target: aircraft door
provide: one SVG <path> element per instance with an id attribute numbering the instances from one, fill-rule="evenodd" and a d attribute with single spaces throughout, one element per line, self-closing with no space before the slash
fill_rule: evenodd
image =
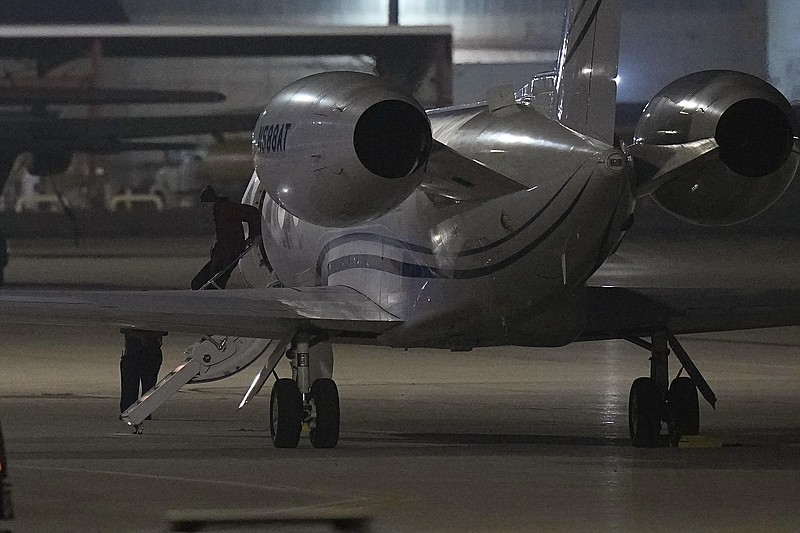
<path id="1" fill-rule="evenodd" d="M 275 281 L 272 266 L 267 255 L 264 236 L 268 235 L 269 227 L 268 212 L 264 209 L 268 198 L 264 189 L 255 171 L 243 196 L 242 202 L 256 207 L 261 214 L 262 236 L 257 244 L 240 260 L 239 269 L 248 287 L 253 288 L 264 288 Z"/>

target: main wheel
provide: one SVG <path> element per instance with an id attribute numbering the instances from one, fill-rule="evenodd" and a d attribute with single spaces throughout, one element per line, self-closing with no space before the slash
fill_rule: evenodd
<path id="1" fill-rule="evenodd" d="M 270 432 L 273 443 L 276 448 L 293 448 L 298 446 L 302 425 L 303 408 L 301 395 L 295 381 L 287 378 L 277 379 L 272 389 L 270 407 Z"/>
<path id="2" fill-rule="evenodd" d="M 635 379 L 632 385 L 629 400 L 629 428 L 632 444 L 636 447 L 658 447 L 661 427 L 660 396 L 657 385 L 653 379 L 646 377 Z"/>
<path id="3" fill-rule="evenodd" d="M 310 438 L 313 448 L 334 448 L 338 443 L 340 423 L 340 414 L 338 390 L 334 380 L 327 378 L 321 378 L 314 381 L 311 388 L 311 395 L 313 399 L 316 413 L 315 420 L 312 424 L 310 431 Z"/>
<path id="4" fill-rule="evenodd" d="M 698 435 L 700 423 L 699 416 L 699 404 L 697 388 L 690 377 L 679 377 L 672 381 L 668 394 L 670 440 L 676 447 L 682 435 Z"/>

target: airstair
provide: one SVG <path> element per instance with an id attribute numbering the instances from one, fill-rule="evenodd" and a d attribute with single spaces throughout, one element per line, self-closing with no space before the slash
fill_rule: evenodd
<path id="1" fill-rule="evenodd" d="M 240 409 L 258 393 L 284 354 L 294 334 L 293 330 L 281 339 L 267 339 L 210 335 L 204 336 L 185 350 L 186 358 L 175 368 L 120 415 L 121 419 L 134 428 L 135 433 L 140 433 L 143 421 L 185 385 L 215 381 L 236 374 L 266 354 L 266 363 L 254 380 L 239 406 Z M 246 247 L 234 261 L 204 284 L 200 289 L 219 288 L 215 282 L 222 275 L 236 266 L 241 258 L 255 245 L 256 241 L 250 241 Z"/>
<path id="2" fill-rule="evenodd" d="M 239 262 L 255 245 L 257 241 L 255 239 L 247 240 L 247 243 L 244 249 L 231 263 L 211 277 L 208 281 L 201 286 L 199 290 L 212 289 L 221 289 L 216 282 L 223 275 L 233 270 Z"/>
<path id="3" fill-rule="evenodd" d="M 144 420 L 185 385 L 215 381 L 235 374 L 247 367 L 263 355 L 267 354 L 267 361 L 249 389 L 239 407 L 243 406 L 257 394 L 284 354 L 292 336 L 281 339 L 262 339 L 242 337 L 204 336 L 201 340 L 188 347 L 185 352 L 186 358 L 179 365 L 121 414 L 121 419 L 138 430 Z"/>

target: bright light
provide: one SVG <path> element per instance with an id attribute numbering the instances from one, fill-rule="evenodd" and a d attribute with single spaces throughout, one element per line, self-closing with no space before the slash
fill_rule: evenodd
<path id="1" fill-rule="evenodd" d="M 618 75 L 612 79 L 617 83 L 615 84 L 619 86 L 621 82 L 621 77 L 622 76 Z"/>
<path id="2" fill-rule="evenodd" d="M 312 103 L 316 101 L 319 97 L 319 95 L 298 92 L 291 97 L 291 100 L 295 103 Z"/>

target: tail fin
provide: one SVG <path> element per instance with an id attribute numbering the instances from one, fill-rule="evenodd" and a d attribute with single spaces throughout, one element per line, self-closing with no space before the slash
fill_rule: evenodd
<path id="1" fill-rule="evenodd" d="M 554 104 L 554 113 L 561 123 L 579 132 L 608 143 L 613 144 L 616 95 L 616 81 L 619 59 L 620 9 L 621 0 L 568 0 L 567 5 L 563 40 L 558 62 Z"/>

